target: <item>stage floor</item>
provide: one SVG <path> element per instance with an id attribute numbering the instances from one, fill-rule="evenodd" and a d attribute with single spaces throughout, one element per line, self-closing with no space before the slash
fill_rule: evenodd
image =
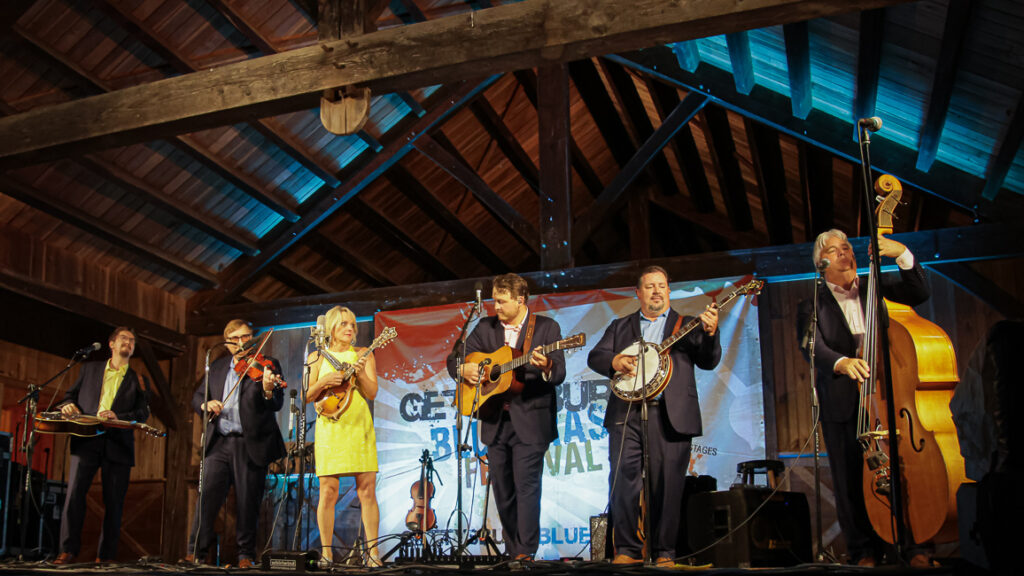
<path id="1" fill-rule="evenodd" d="M 575 561 L 539 561 L 525 563 L 507 562 L 495 565 L 467 566 L 420 564 L 389 564 L 384 567 L 371 569 L 351 566 L 335 566 L 328 570 L 316 570 L 315 573 L 356 574 L 413 574 L 429 576 L 434 575 L 466 574 L 476 572 L 495 574 L 514 574 L 521 576 L 525 573 L 548 576 L 586 574 L 636 576 L 669 574 L 673 572 L 691 574 L 739 574 L 820 575 L 865 574 L 892 575 L 950 574 L 963 575 L 983 574 L 983 571 L 966 563 L 927 569 L 915 569 L 897 566 L 886 566 L 871 568 L 831 564 L 808 564 L 784 568 L 755 568 L 751 569 L 678 566 L 674 568 L 661 568 L 638 566 L 620 566 L 605 562 Z M 0 576 L 12 575 L 97 574 L 110 574 L 148 576 L 176 574 L 204 575 L 242 572 L 254 575 L 268 575 L 301 574 L 301 571 L 248 569 L 243 570 L 201 565 L 150 563 L 123 564 L 113 563 L 99 564 L 87 563 L 58 566 L 45 562 L 29 562 L 1 561 Z"/>

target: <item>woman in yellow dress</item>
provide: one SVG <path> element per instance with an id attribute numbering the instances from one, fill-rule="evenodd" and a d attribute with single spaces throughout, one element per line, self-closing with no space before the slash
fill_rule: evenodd
<path id="1" fill-rule="evenodd" d="M 333 537 L 340 476 L 355 476 L 357 494 L 361 505 L 361 518 L 368 549 L 368 566 L 380 566 L 377 545 L 379 525 L 379 510 L 375 488 L 378 467 L 375 435 L 372 417 L 367 401 L 376 398 L 378 388 L 374 357 L 372 353 L 357 361 L 364 348 L 354 348 L 353 343 L 357 333 L 356 316 L 346 307 L 336 306 L 327 312 L 325 328 L 331 340 L 326 353 L 342 363 L 357 365 L 353 385 L 350 389 L 351 403 L 336 421 L 321 415 L 316 419 L 315 440 L 316 473 L 319 479 L 319 499 L 317 511 L 317 522 L 320 533 L 323 559 L 333 561 Z M 326 390 L 345 385 L 340 373 L 315 351 L 308 360 L 311 364 L 308 398 L 315 399 Z"/>

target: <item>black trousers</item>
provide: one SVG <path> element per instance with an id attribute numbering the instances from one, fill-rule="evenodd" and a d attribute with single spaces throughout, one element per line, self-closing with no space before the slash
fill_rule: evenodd
<path id="1" fill-rule="evenodd" d="M 543 460 L 549 444 L 525 444 L 516 435 L 507 411 L 502 416 L 494 443 L 488 445 L 489 478 L 503 531 L 506 553 L 513 557 L 519 554 L 535 555 L 539 545 L 539 525 Z"/>
<path id="2" fill-rule="evenodd" d="M 69 487 L 62 513 L 61 523 L 60 546 L 61 551 L 77 556 L 81 547 L 81 533 L 86 513 L 86 500 L 89 489 L 98 469 L 102 469 L 101 477 L 104 508 L 104 517 L 97 556 L 102 560 L 116 560 L 117 551 L 125 498 L 129 482 L 131 466 L 126 463 L 120 463 L 105 461 L 96 453 L 87 452 L 80 455 L 71 455 L 68 482 Z"/>
<path id="3" fill-rule="evenodd" d="M 195 516 L 188 546 L 198 560 L 202 560 L 214 543 L 214 526 L 216 518 L 226 499 L 230 486 L 235 485 L 237 533 L 236 537 L 239 559 L 246 558 L 255 561 L 257 524 L 266 476 L 267 467 L 253 464 L 248 456 L 242 436 L 221 436 L 217 434 L 213 440 L 204 462 L 204 484 L 200 511 Z M 198 547 L 194 549 L 196 525 L 200 519 Z"/>
<path id="4" fill-rule="evenodd" d="M 691 437 L 674 432 L 662 405 L 649 405 L 649 451 L 651 497 L 650 502 L 651 525 L 653 530 L 652 546 L 653 556 L 674 558 L 680 517 L 680 509 L 690 456 Z M 629 412 L 627 418 L 608 427 L 609 441 L 611 511 L 615 553 L 642 558 L 643 542 L 637 534 L 643 478 L 643 467 L 641 406 L 637 403 Z"/>

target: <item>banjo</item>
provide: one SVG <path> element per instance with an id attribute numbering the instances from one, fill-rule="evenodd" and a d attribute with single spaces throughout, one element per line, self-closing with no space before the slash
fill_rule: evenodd
<path id="1" fill-rule="evenodd" d="M 699 326 L 701 322 L 699 318 L 695 318 L 659 344 L 645 342 L 642 357 L 642 369 L 638 361 L 636 374 L 616 373 L 611 380 L 611 389 L 618 398 L 630 402 L 653 398 L 657 396 L 664 390 L 671 378 L 672 364 L 669 353 L 671 347 Z M 746 294 L 759 294 L 765 281 L 754 279 L 736 289 L 717 305 L 722 309 L 738 296 Z M 640 342 L 634 342 L 619 353 L 631 356 L 640 356 Z M 641 381 L 641 373 L 646 377 Z"/>

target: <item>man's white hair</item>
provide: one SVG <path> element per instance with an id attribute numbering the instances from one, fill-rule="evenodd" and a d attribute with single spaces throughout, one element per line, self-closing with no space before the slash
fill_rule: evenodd
<path id="1" fill-rule="evenodd" d="M 844 242 L 852 250 L 852 244 L 850 243 L 846 234 L 840 230 L 836 229 L 830 229 L 818 235 L 814 243 L 812 258 L 815 266 L 817 268 L 820 262 L 821 254 L 825 247 L 826 241 L 830 238 L 838 238 Z"/>

